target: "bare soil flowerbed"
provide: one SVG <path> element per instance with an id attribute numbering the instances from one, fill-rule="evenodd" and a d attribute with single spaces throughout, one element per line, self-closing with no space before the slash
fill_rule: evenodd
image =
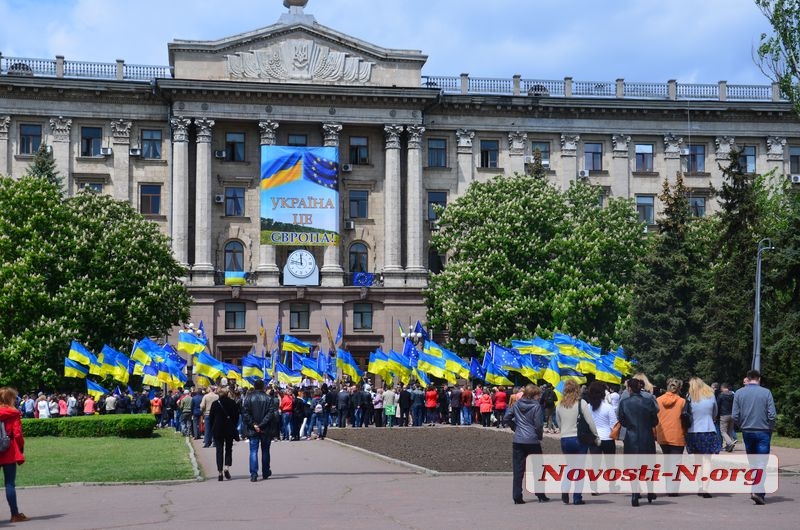
<path id="1" fill-rule="evenodd" d="M 512 468 L 512 433 L 509 429 L 486 428 L 471 426 L 452 427 L 448 426 L 422 427 L 362 428 L 329 429 L 328 438 L 426 468 L 441 472 L 510 472 Z M 543 453 L 560 453 L 559 439 L 546 437 L 542 443 Z"/>

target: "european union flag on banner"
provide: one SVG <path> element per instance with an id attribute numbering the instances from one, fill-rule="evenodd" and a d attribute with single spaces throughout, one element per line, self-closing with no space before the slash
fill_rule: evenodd
<path id="1" fill-rule="evenodd" d="M 493 363 L 504 370 L 518 370 L 521 368 L 518 351 L 513 349 L 504 347 L 493 342 L 490 342 L 490 347 Z"/>
<path id="2" fill-rule="evenodd" d="M 414 330 L 415 333 L 421 334 L 422 338 L 426 341 L 430 340 L 429 336 L 427 332 L 419 320 L 416 323 Z"/>
<path id="3" fill-rule="evenodd" d="M 476 379 L 485 380 L 485 376 L 486 374 L 484 369 L 478 361 L 474 357 L 470 359 L 470 379 Z"/>
<path id="4" fill-rule="evenodd" d="M 357 272 L 353 274 L 353 285 L 363 287 L 369 287 L 373 285 L 374 281 L 374 273 Z"/>

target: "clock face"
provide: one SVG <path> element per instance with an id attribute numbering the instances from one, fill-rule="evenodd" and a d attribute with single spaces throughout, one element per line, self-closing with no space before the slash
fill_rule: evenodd
<path id="1" fill-rule="evenodd" d="M 316 264 L 313 254 L 306 250 L 296 250 L 289 255 L 287 263 L 287 270 L 293 275 L 298 278 L 304 278 L 310 276 L 314 271 Z"/>

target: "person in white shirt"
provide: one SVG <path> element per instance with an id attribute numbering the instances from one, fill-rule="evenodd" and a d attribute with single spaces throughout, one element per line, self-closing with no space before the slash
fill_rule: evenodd
<path id="1" fill-rule="evenodd" d="M 50 410 L 49 403 L 46 397 L 43 393 L 40 393 L 36 402 L 36 408 L 38 412 L 38 418 L 50 418 Z"/>

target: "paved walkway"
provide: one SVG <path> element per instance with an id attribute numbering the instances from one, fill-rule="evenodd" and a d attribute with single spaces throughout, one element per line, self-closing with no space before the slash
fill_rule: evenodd
<path id="1" fill-rule="evenodd" d="M 512 505 L 510 476 L 427 475 L 329 441 L 278 442 L 272 445 L 273 475 L 268 481 L 249 482 L 247 443 L 234 444 L 233 481 L 217 482 L 214 450 L 193 442 L 199 464 L 210 480 L 171 484 L 87 486 L 79 485 L 18 489 L 20 508 L 33 520 L 15 525 L 1 524 L 29 529 L 203 528 L 254 528 L 259 525 L 299 528 L 375 529 L 526 528 L 532 527 L 575 528 L 591 525 L 592 529 L 615 528 L 627 525 L 630 517 L 649 528 L 688 528 L 703 525 L 782 529 L 797 528 L 797 503 L 800 498 L 800 475 L 783 475 L 778 493 L 768 497 L 768 506 L 755 507 L 745 495 L 718 495 L 709 500 L 690 495 L 674 498 L 660 498 L 653 504 L 631 509 L 628 497 L 620 495 L 586 497 L 586 506 L 564 506 L 556 499 L 546 504 Z M 800 450 L 775 448 L 783 463 L 800 468 Z"/>

